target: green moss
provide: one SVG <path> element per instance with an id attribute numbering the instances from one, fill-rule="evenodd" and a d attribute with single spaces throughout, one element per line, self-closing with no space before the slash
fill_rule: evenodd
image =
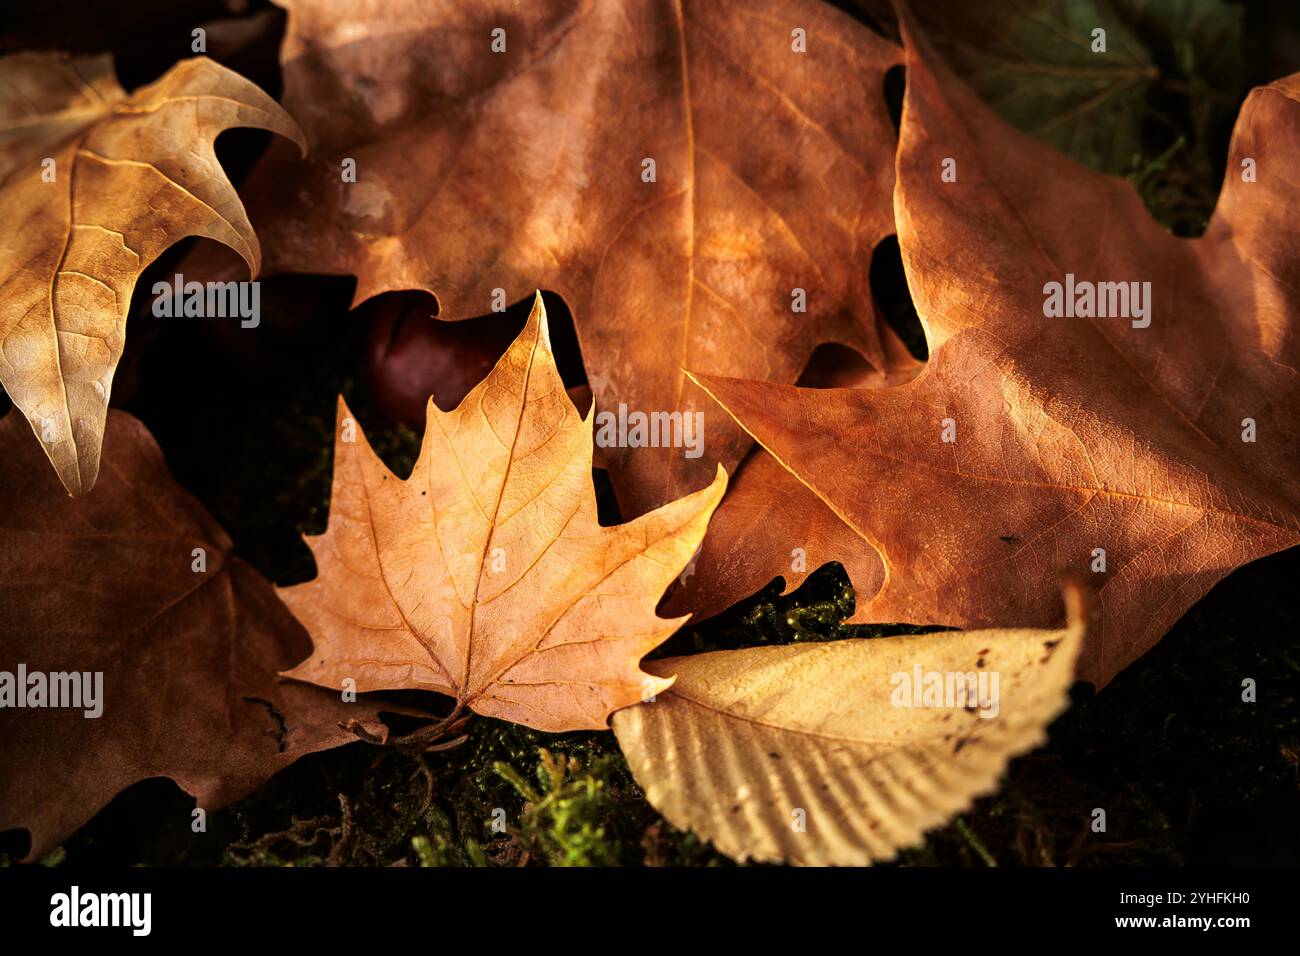
<path id="1" fill-rule="evenodd" d="M 552 753 L 544 747 L 538 750 L 539 759 L 534 776 L 535 785 L 508 763 L 497 761 L 493 763 L 494 772 L 511 785 L 524 802 L 518 826 L 507 825 L 504 808 L 499 810 L 501 832 L 509 831 L 527 855 L 535 855 L 556 866 L 614 865 L 619 862 L 615 843 L 607 839 L 602 821 L 614 804 L 610 790 L 598 775 L 584 771 L 578 758 Z M 604 755 L 599 760 L 606 763 L 610 756 Z"/>

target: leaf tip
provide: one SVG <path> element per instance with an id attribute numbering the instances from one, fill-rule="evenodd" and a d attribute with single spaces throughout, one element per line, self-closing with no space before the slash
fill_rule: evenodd
<path id="1" fill-rule="evenodd" d="M 725 466 L 720 461 L 716 467 L 714 479 L 708 487 L 708 491 L 715 507 L 724 495 L 729 482 L 729 475 Z"/>
<path id="2" fill-rule="evenodd" d="M 533 303 L 526 324 L 525 331 L 532 329 L 534 325 L 538 326 L 536 339 L 545 342 L 549 345 L 549 332 L 546 308 L 540 290 L 535 290 Z"/>

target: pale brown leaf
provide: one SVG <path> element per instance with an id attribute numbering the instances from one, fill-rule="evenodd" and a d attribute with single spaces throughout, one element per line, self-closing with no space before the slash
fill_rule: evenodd
<path id="1" fill-rule="evenodd" d="M 632 770 L 651 803 L 676 827 L 694 830 L 733 859 L 816 865 L 862 865 L 888 859 L 995 787 L 1009 759 L 1043 742 L 1047 725 L 1065 708 L 1086 625 L 1081 595 L 1073 589 L 1067 593 L 1071 622 L 1066 631 L 988 630 L 754 648 L 654 661 L 646 666 L 654 673 L 677 675 L 674 686 L 656 700 L 617 712 L 612 725 Z M 923 675 L 984 675 L 990 689 L 996 674 L 997 690 L 966 708 L 962 697 L 943 698 L 944 706 L 897 706 L 904 674 L 914 684 L 918 667 Z"/>
<path id="2" fill-rule="evenodd" d="M 242 256 L 255 276 L 260 266 L 259 245 L 238 198 L 215 156 L 213 141 L 226 128 L 245 126 L 272 130 L 306 147 L 299 129 L 277 104 L 250 82 L 203 57 L 181 62 L 156 82 L 127 95 L 115 81 L 108 59 L 70 60 L 53 55 L 21 54 L 0 60 L 0 221 L 6 224 L 0 235 L 0 382 L 32 427 L 69 493 L 82 494 L 95 485 L 112 378 L 123 349 L 126 319 L 134 286 L 142 271 L 164 250 L 185 236 L 202 236 L 226 244 Z M 52 168 L 53 182 L 42 178 Z"/>
<path id="3" fill-rule="evenodd" d="M 422 689 L 448 694 L 463 708 L 549 731 L 606 728 L 609 713 L 671 683 L 642 673 L 637 662 L 686 620 L 659 618 L 654 609 L 666 587 L 696 550 L 727 482 L 721 467 L 711 485 L 624 525 L 600 527 L 592 478 L 592 413 L 585 420 L 576 413 L 554 365 L 540 294 L 525 327 L 490 374 L 451 412 L 441 412 L 430 399 L 424 443 L 411 477 L 400 481 L 375 455 L 341 400 L 330 521 L 325 534 L 307 539 L 317 560 L 318 578 L 280 593 L 312 635 L 316 651 L 289 676 L 334 688 L 351 679 L 357 690 Z"/>

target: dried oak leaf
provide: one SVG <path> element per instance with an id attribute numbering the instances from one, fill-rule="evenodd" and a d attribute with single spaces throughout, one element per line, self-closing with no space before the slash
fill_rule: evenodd
<path id="1" fill-rule="evenodd" d="M 19 708 L 10 696 L 0 710 L 0 830 L 22 826 L 31 832 L 31 860 L 61 843 L 127 786 L 149 777 L 169 777 L 208 810 L 240 798 L 301 756 L 357 739 L 338 722 L 354 719 L 372 734 L 383 737 L 384 727 L 370 702 L 346 704 L 335 694 L 308 685 L 282 682 L 277 673 L 305 657 L 310 647 L 307 637 L 261 574 L 230 554 L 231 542 L 215 520 L 170 477 L 159 448 L 140 421 L 115 410 L 106 418 L 106 467 L 97 494 L 70 501 L 42 459 L 19 414 L 0 419 L 0 672 L 0 698 L 23 691 L 11 684 L 23 664 L 28 674 L 102 672 L 101 716 L 87 719 L 84 708 Z M 195 572 L 196 548 L 203 548 L 207 568 Z"/>
<path id="2" fill-rule="evenodd" d="M 793 382 L 819 341 L 852 345 L 879 367 L 884 360 L 868 280 L 872 249 L 894 230 L 890 206 L 896 138 L 883 94 L 884 73 L 900 61 L 900 51 L 836 9 L 803 0 L 771 0 L 729 5 L 693 0 L 577 0 L 519 5 L 513 0 L 284 0 L 290 16 L 282 53 L 286 104 L 313 143 L 313 161 L 305 172 L 274 156 L 252 178 L 245 195 L 268 247 L 268 269 L 356 274 L 358 302 L 388 291 L 421 289 L 437 296 L 442 320 L 488 314 L 498 289 L 513 303 L 540 286 L 562 295 L 572 312 L 598 408 L 652 411 L 706 411 L 704 455 L 687 459 L 680 448 L 609 449 L 611 474 L 625 514 L 639 514 L 708 481 L 717 462 L 732 469 L 752 442 L 684 377 L 680 367 L 706 367 L 737 376 Z M 355 161 L 355 182 L 340 181 L 345 161 Z M 500 28 L 506 49 L 494 53 L 494 30 Z M 654 182 L 642 179 L 653 159 Z"/>
<path id="3" fill-rule="evenodd" d="M 649 800 L 675 827 L 692 829 L 733 859 L 813 865 L 863 865 L 888 859 L 995 787 L 1009 759 L 1042 743 L 1049 723 L 1065 709 L 1088 619 L 1079 590 L 1067 590 L 1070 624 L 1062 631 L 1000 629 L 762 647 L 653 661 L 651 672 L 677 674 L 673 688 L 655 700 L 614 714 L 613 727 L 631 770 Z"/>
<path id="4" fill-rule="evenodd" d="M 487 377 L 452 412 L 441 412 L 430 399 L 423 446 L 410 477 L 401 481 L 376 457 L 340 399 L 330 522 L 324 534 L 307 539 L 319 569 L 317 579 L 279 592 L 313 637 L 315 652 L 288 676 L 333 688 L 433 690 L 453 697 L 462 708 L 548 731 L 606 728 L 609 713 L 672 683 L 641 672 L 638 661 L 677 629 L 685 618 L 660 619 L 654 609 L 665 588 L 695 551 L 727 483 L 720 465 L 712 485 L 620 526 L 600 527 L 591 472 L 593 413 L 580 419 L 555 368 L 539 294 L 525 328 Z"/>
<path id="5" fill-rule="evenodd" d="M 129 95 L 116 82 L 109 57 L 72 60 L 49 54 L 20 54 L 0 60 L 0 220 L 7 224 L 0 238 L 0 382 L 33 428 L 69 494 L 87 493 L 95 483 L 112 378 L 121 355 L 132 290 L 142 271 L 164 250 L 185 236 L 211 237 L 239 252 L 254 275 L 260 267 L 259 245 L 240 202 L 216 158 L 212 143 L 221 131 L 238 125 L 269 129 L 306 146 L 298 128 L 275 102 L 249 82 L 203 57 L 180 63 L 155 82 Z"/>
<path id="6" fill-rule="evenodd" d="M 1045 599 L 1063 569 L 1095 576 L 1103 618 L 1085 650 L 1080 675 L 1101 686 L 1156 642 L 1211 585 L 1243 563 L 1300 543 L 1300 342 L 1293 327 L 1300 282 L 1300 195 L 1295 188 L 1300 141 L 1300 75 L 1252 91 L 1237 121 L 1218 207 L 1203 239 L 1172 237 L 1149 217 L 1131 183 L 1094 172 L 1003 124 L 948 71 L 913 30 L 906 42 L 908 71 L 895 194 L 901 256 L 929 343 L 931 360 L 918 379 L 896 388 L 818 391 L 706 376 L 698 379 L 780 462 L 842 519 L 841 552 L 875 548 L 884 559 L 885 581 L 865 614 L 872 620 L 931 622 L 974 628 L 1000 621 L 1029 626 L 1056 626 L 1059 610 Z M 1047 283 L 1065 283 L 1068 273 L 1086 282 L 1150 282 L 1149 328 L 1138 318 L 1045 318 Z M 940 180 L 947 159 L 955 160 L 956 182 Z"/>

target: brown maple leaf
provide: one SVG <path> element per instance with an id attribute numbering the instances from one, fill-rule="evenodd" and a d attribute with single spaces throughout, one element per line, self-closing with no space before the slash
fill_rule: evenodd
<path id="1" fill-rule="evenodd" d="M 669 614 L 691 613 L 697 621 L 721 613 L 780 577 L 785 595 L 795 590 L 820 567 L 835 560 L 842 563 L 852 582 L 856 600 L 855 611 L 844 623 L 867 623 L 867 601 L 877 592 L 884 577 L 884 568 L 876 550 L 853 538 L 835 512 L 764 449 L 758 445 L 750 451 L 729 484 L 728 491 L 710 523 L 710 530 L 689 569 L 670 593 L 661 610 Z M 801 386 L 820 388 L 880 388 L 909 381 L 923 368 L 887 326 L 881 330 L 891 372 L 882 375 L 852 351 L 829 345 L 819 349 L 798 381 Z"/>
<path id="2" fill-rule="evenodd" d="M 261 263 L 258 243 L 239 200 L 218 162 L 212 144 L 221 131 L 238 125 L 269 129 L 304 145 L 299 129 L 277 104 L 248 81 L 203 57 L 181 62 L 157 81 L 129 95 L 117 84 L 109 57 L 71 60 L 48 54 L 17 54 L 0 62 L 0 220 L 6 223 L 0 243 L 0 382 L 32 427 L 70 494 L 89 492 L 95 483 L 113 373 L 121 356 L 132 290 L 142 271 L 164 250 L 185 236 L 203 236 L 230 245 L 256 274 Z"/>
<path id="3" fill-rule="evenodd" d="M 208 811 L 240 798 L 301 756 L 357 739 L 339 721 L 356 720 L 367 733 L 382 737 L 384 730 L 371 703 L 348 703 L 320 688 L 279 680 L 278 672 L 306 656 L 311 644 L 265 578 L 230 553 L 231 541 L 211 516 L 169 476 L 160 450 L 140 421 L 115 410 L 107 418 L 105 471 L 96 494 L 70 501 L 15 413 L 0 420 L 0 698 L 0 734 L 7 744 L 0 759 L 0 829 L 23 827 L 31 832 L 30 860 L 50 851 L 125 788 L 148 777 L 170 777 Z M 55 684 L 79 697 L 78 706 L 50 707 Z M 46 687 L 35 706 L 37 684 Z"/>
<path id="4" fill-rule="evenodd" d="M 423 288 L 437 297 L 443 320 L 479 316 L 540 286 L 558 292 L 571 307 L 598 408 L 665 412 L 713 409 L 680 369 L 702 366 L 738 376 L 793 382 L 819 341 L 840 341 L 884 362 L 867 278 L 872 250 L 893 228 L 889 201 L 895 136 L 883 94 L 884 73 L 899 62 L 899 49 L 831 7 L 795 0 L 726 5 L 690 0 L 619 0 L 518 5 L 510 0 L 368 0 L 343 6 L 323 0 L 292 0 L 284 48 L 285 104 L 304 127 L 316 152 L 306 172 L 270 158 L 246 191 L 255 220 L 266 235 L 269 269 L 357 274 L 357 302 L 387 291 Z M 708 482 L 716 462 L 733 468 L 751 442 L 725 415 L 709 414 L 702 456 L 688 459 L 679 448 L 614 448 L 607 457 L 625 514 L 638 514 Z M 347 162 L 355 162 L 355 182 L 342 182 Z"/>
<path id="5" fill-rule="evenodd" d="M 883 556 L 886 579 L 865 613 L 870 619 L 988 627 L 997 622 L 1043 626 L 1059 624 L 1058 608 L 1046 601 L 1063 570 L 1091 575 L 1098 590 L 1102 622 L 1084 652 L 1081 675 L 1101 685 L 1152 645 L 1214 583 L 1245 562 L 1300 543 L 1300 376 L 1294 320 L 1300 283 L 1300 202 L 1294 188 L 1300 144 L 1300 76 L 1275 82 L 1250 94 L 1237 121 L 1218 209 L 1202 239 L 1173 238 L 1150 218 L 1131 183 L 1091 171 L 1002 123 L 934 57 L 913 29 L 907 39 L 908 82 L 901 133 L 895 206 L 903 265 L 931 350 L 930 364 L 914 382 L 896 388 L 817 391 L 700 375 L 698 379 L 777 459 L 840 518 L 842 556 L 873 548 Z M 1081 283 L 1125 283 L 1129 315 L 1051 316 L 1051 297 L 1077 279 Z"/>
<path id="6" fill-rule="evenodd" d="M 424 442 L 411 476 L 400 481 L 373 452 L 340 399 L 330 522 L 324 534 L 307 539 L 317 560 L 318 578 L 280 593 L 312 635 L 315 652 L 288 676 L 335 688 L 433 690 L 456 698 L 456 707 L 550 731 L 606 728 L 609 713 L 672 684 L 642 673 L 637 663 L 686 620 L 659 618 L 654 605 L 696 549 L 726 485 L 721 465 L 711 485 L 624 525 L 600 527 L 591 472 L 593 413 L 579 417 L 555 369 L 540 294 L 523 331 L 488 376 L 452 412 L 441 412 L 430 399 Z"/>

